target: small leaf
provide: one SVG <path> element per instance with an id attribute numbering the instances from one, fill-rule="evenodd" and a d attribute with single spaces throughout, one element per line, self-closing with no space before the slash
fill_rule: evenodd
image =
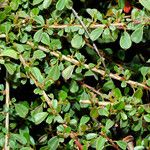
<path id="1" fill-rule="evenodd" d="M 95 133 L 89 133 L 86 135 L 86 139 L 89 140 L 94 139 L 92 138 L 97 138 L 97 134 Z"/>
<path id="2" fill-rule="evenodd" d="M 86 116 L 82 116 L 80 120 L 80 125 L 85 124 L 90 120 L 90 117 Z"/>
<path id="3" fill-rule="evenodd" d="M 58 105 L 58 104 L 57 100 L 53 99 L 55 100 L 52 100 L 52 105 L 54 109 L 56 109 Z"/>
<path id="4" fill-rule="evenodd" d="M 106 123 L 105 127 L 108 131 L 114 124 L 114 122 L 112 120 L 108 119 Z"/>
<path id="5" fill-rule="evenodd" d="M 150 0 L 139 0 L 139 1 L 144 7 L 150 11 Z"/>
<path id="6" fill-rule="evenodd" d="M 103 31 L 103 29 L 104 28 L 100 27 L 96 29 L 91 32 L 90 35 L 91 40 L 94 41 L 98 39 L 101 35 Z"/>
<path id="7" fill-rule="evenodd" d="M 44 79 L 40 71 L 37 67 L 32 67 L 30 70 L 31 72 L 37 80 L 38 81 L 41 83 L 42 83 Z"/>
<path id="8" fill-rule="evenodd" d="M 42 39 L 41 42 L 46 45 L 50 45 L 50 38 L 48 34 L 44 32 L 42 35 Z"/>
<path id="9" fill-rule="evenodd" d="M 51 79 L 55 81 L 59 79 L 60 75 L 60 70 L 58 66 L 58 64 L 56 64 L 50 68 L 47 78 Z"/>
<path id="10" fill-rule="evenodd" d="M 71 83 L 70 91 L 73 93 L 76 93 L 78 91 L 79 87 L 76 81 L 73 80 Z"/>
<path id="11" fill-rule="evenodd" d="M 51 150 L 56 150 L 58 148 L 59 144 L 59 138 L 58 140 L 57 136 L 52 137 L 48 142 L 48 145 L 50 149 Z"/>
<path id="12" fill-rule="evenodd" d="M 115 86 L 112 80 L 107 81 L 103 86 L 103 88 L 106 92 L 107 91 L 111 89 L 115 88 Z"/>
<path id="13" fill-rule="evenodd" d="M 35 33 L 33 39 L 35 40 L 33 41 L 40 42 L 42 38 L 42 36 L 43 30 L 41 29 L 39 30 Z"/>
<path id="14" fill-rule="evenodd" d="M 28 113 L 29 110 L 28 109 L 25 105 L 21 104 L 15 104 L 15 110 L 20 117 L 25 118 Z"/>
<path id="15" fill-rule="evenodd" d="M 75 65 L 72 65 L 68 66 L 64 71 L 63 69 L 62 75 L 65 80 L 69 80 L 67 79 L 71 78 L 73 71 L 75 67 Z"/>
<path id="16" fill-rule="evenodd" d="M 77 34 L 76 34 L 71 41 L 72 48 L 73 47 L 78 49 L 82 47 L 83 41 L 82 36 L 81 36 Z"/>
<path id="17" fill-rule="evenodd" d="M 125 4 L 125 0 L 118 0 L 119 7 L 122 9 L 124 8 Z"/>
<path id="18" fill-rule="evenodd" d="M 121 141 L 116 141 L 117 144 L 121 149 L 126 150 L 127 146 L 127 143 L 123 141 L 119 140 Z"/>
<path id="19" fill-rule="evenodd" d="M 36 5 L 42 2 L 44 0 L 33 0 L 33 5 Z"/>
<path id="20" fill-rule="evenodd" d="M 104 147 L 106 141 L 108 141 L 103 137 L 101 136 L 97 138 L 96 143 L 96 150 L 102 150 Z"/>
<path id="21" fill-rule="evenodd" d="M 146 122 L 150 123 L 150 114 L 146 114 L 148 115 L 144 115 L 144 119 Z"/>
<path id="22" fill-rule="evenodd" d="M 41 59 L 45 57 L 46 57 L 46 55 L 43 51 L 39 50 L 35 50 L 37 51 L 34 51 L 33 56 L 34 59 Z"/>
<path id="23" fill-rule="evenodd" d="M 66 4 L 66 0 L 58 0 L 58 2 L 56 4 L 56 9 L 61 11 L 62 10 L 63 10 Z"/>
<path id="24" fill-rule="evenodd" d="M 34 120 L 35 124 L 39 124 L 45 120 L 48 114 L 47 112 L 41 112 L 34 115 Z"/>
<path id="25" fill-rule="evenodd" d="M 136 43 L 138 43 L 142 41 L 143 37 L 143 27 L 141 28 L 139 28 L 134 31 L 131 36 L 131 40 Z"/>
<path id="26" fill-rule="evenodd" d="M 16 65 L 12 63 L 8 62 L 7 62 L 3 65 L 5 66 L 7 70 L 10 75 L 13 75 L 16 70 Z"/>
<path id="27" fill-rule="evenodd" d="M 36 16 L 33 18 L 34 20 L 35 21 L 42 26 L 44 26 L 45 22 L 43 16 L 39 15 L 40 16 Z"/>
<path id="28" fill-rule="evenodd" d="M 43 8 L 46 9 L 49 7 L 52 1 L 53 0 L 44 0 L 43 4 Z"/>
<path id="29" fill-rule="evenodd" d="M 16 51 L 12 49 L 5 49 L 7 50 L 3 50 L 0 55 L 1 56 L 6 56 L 14 59 L 18 59 L 18 55 Z"/>
<path id="30" fill-rule="evenodd" d="M 120 44 L 121 48 L 125 49 L 125 50 L 130 48 L 132 44 L 132 42 L 129 34 L 125 31 L 124 32 L 121 37 L 120 40 Z"/>
<path id="31" fill-rule="evenodd" d="M 138 99 L 141 99 L 143 95 L 143 93 L 142 89 L 137 89 L 139 90 L 136 90 L 133 96 Z"/>
<path id="32" fill-rule="evenodd" d="M 100 116 L 104 116 L 108 117 L 109 116 L 109 112 L 107 108 L 102 108 L 98 110 L 98 112 Z"/>

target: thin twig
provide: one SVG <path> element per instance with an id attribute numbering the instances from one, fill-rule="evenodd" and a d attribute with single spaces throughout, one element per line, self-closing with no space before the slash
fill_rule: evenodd
<path id="1" fill-rule="evenodd" d="M 84 83 L 83 82 L 82 86 L 88 88 L 89 89 L 96 94 L 102 97 L 103 97 L 103 94 L 99 92 L 99 91 L 92 87 Z"/>
<path id="2" fill-rule="evenodd" d="M 104 133 L 101 132 L 100 135 L 107 139 L 107 140 L 116 150 L 120 150 L 117 144 L 115 144 L 115 142 L 104 134 Z"/>
<path id="3" fill-rule="evenodd" d="M 83 28 L 87 34 L 90 39 L 90 34 L 85 25 L 78 15 L 78 14 L 72 7 L 72 11 L 75 16 L 79 21 Z M 106 69 L 106 66 L 104 60 L 105 60 L 104 57 L 102 57 L 95 43 L 92 41 L 94 50 L 95 50 L 98 55 L 101 59 L 101 61 L 105 69 Z"/>
<path id="4" fill-rule="evenodd" d="M 53 57 L 54 56 L 58 58 L 61 57 L 62 60 L 65 60 L 72 63 L 73 64 L 78 65 L 76 66 L 80 65 L 80 62 L 73 58 L 69 56 L 62 55 L 60 52 L 56 51 L 52 51 L 48 49 L 43 46 L 39 45 L 38 48 L 39 49 L 45 52 L 46 52 L 50 53 Z M 150 92 L 150 87 L 149 87 L 144 84 L 140 83 L 130 80 L 127 80 L 126 82 L 124 78 L 119 76 L 119 75 L 111 73 L 109 73 L 108 76 L 113 79 L 120 81 L 125 81 L 127 84 L 131 85 L 133 87 L 138 87 L 136 86 L 144 88 L 145 90 L 149 90 Z M 91 67 L 87 64 L 83 64 L 83 65 L 86 69 L 91 70 L 94 72 L 99 74 L 103 76 L 105 75 L 105 71 L 101 69 L 97 69 L 96 67 L 92 68 L 89 68 Z M 26 43 L 32 47 L 34 47 L 34 43 L 28 41 L 28 42 Z"/>
<path id="5" fill-rule="evenodd" d="M 42 90 L 42 88 L 38 82 L 37 81 L 33 74 L 31 72 L 28 74 L 30 78 L 34 81 L 34 83 L 36 86 L 37 87 L 41 89 L 42 91 L 42 95 L 44 98 L 46 102 L 49 106 L 51 109 L 52 105 L 51 101 L 48 96 L 44 90 Z M 24 67 L 27 67 L 28 66 L 25 61 L 22 55 L 20 55 L 20 60 Z"/>
<path id="6" fill-rule="evenodd" d="M 8 72 L 6 72 L 6 91 L 5 89 L 6 93 L 6 102 L 5 103 L 7 112 L 6 110 L 6 114 L 5 125 L 6 130 L 5 141 L 4 149 L 7 150 L 9 150 L 9 109 L 10 95 L 10 88 L 8 80 Z"/>
<path id="7" fill-rule="evenodd" d="M 102 106 L 113 105 L 113 103 L 104 101 L 100 102 L 97 102 L 99 106 Z M 83 104 L 92 104 L 91 100 L 80 100 L 80 103 Z"/>

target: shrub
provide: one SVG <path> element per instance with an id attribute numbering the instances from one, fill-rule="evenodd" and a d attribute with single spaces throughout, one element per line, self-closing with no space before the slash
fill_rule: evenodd
<path id="1" fill-rule="evenodd" d="M 150 0 L 129 1 L 125 0 L 112 1 L 74 0 L 14 0 L 8 1 L 0 0 L 0 57 L 1 71 L 0 88 L 1 92 L 0 99 L 1 103 L 0 110 L 0 145 L 1 149 L 18 149 L 25 150 L 38 149 L 42 150 L 69 149 L 77 149 L 81 150 L 94 149 L 100 150 L 105 149 L 123 149 L 136 150 L 149 149 L 150 145 L 150 107 L 149 103 L 150 79 L 150 69 L 149 65 L 150 61 L 150 35 Z"/>

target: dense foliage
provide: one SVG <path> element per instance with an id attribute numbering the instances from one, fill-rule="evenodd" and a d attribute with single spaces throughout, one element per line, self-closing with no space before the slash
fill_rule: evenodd
<path id="1" fill-rule="evenodd" d="M 68 150 L 77 149 L 81 150 L 94 149 L 100 150 L 105 149 L 119 149 L 142 150 L 150 148 L 150 66 L 150 0 L 129 1 L 123 0 L 106 0 L 104 1 L 96 0 L 11 0 L 0 0 L 0 64 L 1 68 L 0 91 L 0 149 L 25 150 L 36 150 L 34 149 L 47 150 L 64 149 Z"/>

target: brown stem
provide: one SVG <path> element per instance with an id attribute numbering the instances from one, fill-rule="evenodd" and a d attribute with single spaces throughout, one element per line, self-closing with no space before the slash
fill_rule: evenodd
<path id="1" fill-rule="evenodd" d="M 78 14 L 72 7 L 72 11 L 75 16 L 79 21 L 83 28 L 87 34 L 90 39 L 90 34 L 87 28 L 83 22 L 78 15 Z M 103 66 L 105 69 L 106 71 L 106 66 L 104 60 L 105 60 L 100 53 L 95 43 L 91 40 L 93 44 L 93 47 L 96 52 L 101 59 L 101 61 L 103 65 Z"/>
<path id="2" fill-rule="evenodd" d="M 38 48 L 43 51 L 46 52 L 50 53 L 53 57 L 54 56 L 58 58 L 61 57 L 62 60 L 65 60 L 72 63 L 73 64 L 78 65 L 76 66 L 80 65 L 80 62 L 73 58 L 72 58 L 69 56 L 62 55 L 60 52 L 56 51 L 52 51 L 48 49 L 43 46 L 39 45 Z M 136 82 L 131 80 L 128 80 L 125 82 L 133 87 L 141 87 L 145 89 L 145 90 L 149 90 L 150 92 L 150 87 L 149 87 L 144 84 Z M 95 67 L 91 69 L 89 65 L 87 64 L 83 64 L 83 65 L 86 69 L 91 70 L 96 73 L 101 74 L 99 75 L 105 76 L 105 71 L 101 69 L 98 69 Z M 120 81 L 124 81 L 125 79 L 122 77 L 116 74 L 110 73 L 109 72 L 108 76 L 113 79 Z M 31 46 L 32 47 L 34 47 L 34 44 L 33 43 L 28 41 L 27 44 Z"/>
<path id="3" fill-rule="evenodd" d="M 107 140 L 116 150 L 120 150 L 117 144 L 115 144 L 115 142 L 104 134 L 104 133 L 101 132 L 100 135 L 107 139 Z"/>
<path id="4" fill-rule="evenodd" d="M 8 72 L 6 72 L 6 90 L 5 88 L 6 95 L 6 99 L 5 103 L 7 111 L 6 113 L 5 126 L 6 130 L 5 141 L 4 149 L 7 150 L 9 150 L 9 109 L 10 95 L 10 86 L 8 80 Z"/>
<path id="5" fill-rule="evenodd" d="M 31 72 L 28 74 L 29 76 L 34 82 L 37 88 L 38 86 L 42 91 L 42 95 L 44 98 L 46 102 L 49 106 L 51 109 L 52 105 L 51 101 L 48 96 L 44 90 L 42 90 L 42 88 L 35 78 L 33 74 Z M 20 55 L 20 60 L 24 67 L 28 66 L 25 61 L 22 55 Z"/>

